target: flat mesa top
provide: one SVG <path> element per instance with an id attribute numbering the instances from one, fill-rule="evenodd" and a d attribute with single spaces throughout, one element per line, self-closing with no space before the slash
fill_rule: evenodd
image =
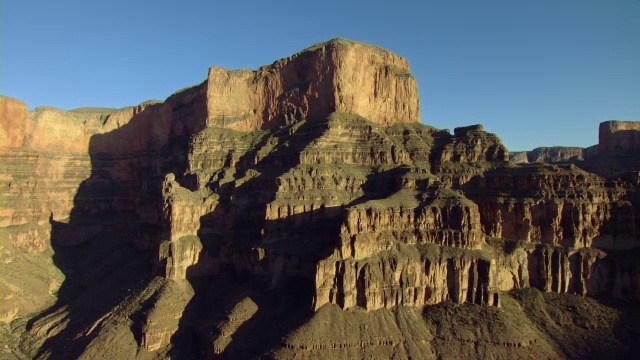
<path id="1" fill-rule="evenodd" d="M 387 52 L 391 52 L 391 51 L 378 46 L 373 44 L 370 44 L 348 39 L 342 38 L 335 38 L 330 40 L 318 43 L 308 47 L 300 51 L 295 55 L 300 54 L 307 52 L 312 52 L 323 48 L 329 45 L 334 45 L 339 47 L 342 46 L 348 46 L 359 45 L 373 49 Z"/>

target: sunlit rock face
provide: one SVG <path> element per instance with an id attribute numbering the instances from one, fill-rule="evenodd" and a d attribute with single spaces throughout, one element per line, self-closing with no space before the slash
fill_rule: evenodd
<path id="1" fill-rule="evenodd" d="M 277 61 L 256 71 L 246 70 L 228 70 L 216 67 L 210 68 L 208 76 L 207 105 L 208 114 L 207 125 L 245 131 L 277 128 L 303 119 L 322 120 L 334 112 L 360 115 L 377 124 L 386 125 L 419 122 L 419 101 L 416 81 L 411 74 L 408 62 L 403 58 L 391 52 L 375 46 L 342 39 L 335 39 L 311 47 L 289 57 Z"/>
<path id="2" fill-rule="evenodd" d="M 631 152 L 640 149 L 640 122 L 628 121 L 607 121 L 600 124 L 599 129 L 599 145 L 598 149 L 600 153 L 613 152 Z"/>
<path id="3" fill-rule="evenodd" d="M 391 354 L 404 345 L 417 358 L 434 356 L 428 328 L 416 309 L 444 303 L 483 305 L 483 309 L 503 306 L 504 291 L 534 287 L 545 292 L 640 299 L 639 261 L 628 256 L 639 248 L 638 180 L 631 161 L 616 169 L 614 159 L 633 159 L 639 128 L 635 123 L 608 122 L 601 125 L 599 154 L 576 148 L 544 148 L 520 155 L 513 162 L 499 137 L 478 124 L 454 128 L 453 134 L 420 123 L 417 86 L 406 60 L 386 50 L 348 40 L 334 38 L 254 71 L 211 68 L 201 84 L 179 91 L 162 102 L 152 101 L 121 109 L 84 108 L 68 111 L 40 107 L 30 111 L 22 101 L 0 96 L 0 322 L 29 319 L 24 331 L 39 340 L 40 358 L 92 357 L 109 345 L 127 354 L 180 356 L 197 341 L 200 356 L 245 356 L 234 343 L 281 315 L 296 325 L 268 344 L 269 350 L 344 351 L 381 349 Z M 369 327 L 325 345 L 299 334 L 336 332 L 324 326 L 326 317 Z M 493 339 L 492 346 L 535 346 L 531 334 L 503 342 Z M 401 334 L 412 334 L 415 344 L 406 346 Z"/>

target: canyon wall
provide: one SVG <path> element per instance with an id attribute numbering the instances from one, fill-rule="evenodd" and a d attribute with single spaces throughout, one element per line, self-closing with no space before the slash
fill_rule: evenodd
<path id="1" fill-rule="evenodd" d="M 554 147 L 541 147 L 528 151 L 519 152 L 511 157 L 510 161 L 516 163 L 529 163 L 533 162 L 556 163 L 565 163 L 581 161 L 593 154 L 583 148 L 577 147 L 565 147 L 558 146 Z"/>
<path id="2" fill-rule="evenodd" d="M 614 152 L 618 152 L 627 153 L 635 151 L 640 148 L 640 122 L 624 121 L 608 121 L 600 123 L 599 129 L 599 143 L 598 147 L 599 153 Z"/>
<path id="3" fill-rule="evenodd" d="M 176 338 L 196 336 L 210 354 L 223 354 L 233 335 L 264 314 L 258 303 L 270 293 L 299 299 L 301 308 L 321 312 L 333 307 L 371 312 L 452 302 L 502 306 L 502 292 L 533 287 L 543 291 L 594 296 L 608 294 L 627 299 L 640 299 L 639 261 L 625 256 L 639 249 L 638 176 L 608 177 L 568 164 L 544 164 L 585 159 L 582 149 L 539 149 L 519 165 L 509 161 L 509 153 L 498 136 L 477 125 L 454 128 L 453 134 L 420 123 L 417 87 L 406 60 L 378 47 L 336 38 L 254 71 L 211 68 L 204 83 L 173 94 L 163 102 L 152 101 L 122 109 L 80 109 L 68 111 L 40 107 L 30 111 L 18 100 L 0 96 L 0 192 L 1 278 L 0 318 L 7 323 L 47 308 L 29 321 L 28 330 L 34 337 L 47 337 L 42 346 L 52 356 L 77 357 L 54 344 L 75 339 L 83 330 L 87 346 L 118 308 L 135 324 L 125 332 L 139 348 L 152 353 L 173 346 Z M 637 127 L 616 123 L 601 125 L 601 151 L 633 151 Z M 253 290 L 227 296 L 221 286 L 250 282 Z M 211 296 L 229 305 L 225 320 L 208 307 Z M 24 274 L 34 267 L 42 274 L 25 280 Z M 99 304 L 86 305 L 89 298 L 100 298 Z M 194 320 L 198 327 L 183 324 Z"/>

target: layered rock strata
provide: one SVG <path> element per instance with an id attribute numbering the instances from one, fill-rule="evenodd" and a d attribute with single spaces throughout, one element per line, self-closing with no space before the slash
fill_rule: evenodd
<path id="1" fill-rule="evenodd" d="M 586 149 L 578 147 L 565 147 L 557 146 L 555 147 L 539 147 L 529 151 L 525 151 L 512 154 L 510 161 L 514 163 L 531 163 L 535 162 L 554 163 L 568 163 L 581 161 L 593 155 L 595 149 Z"/>
<path id="2" fill-rule="evenodd" d="M 638 132 L 640 128 L 640 122 L 611 120 L 602 122 L 599 127 L 599 143 L 586 148 L 557 146 L 553 147 L 542 147 L 527 151 L 512 153 L 510 160 L 513 163 L 530 163 L 534 162 L 574 164 L 589 172 L 597 174 L 607 178 L 615 178 L 640 169 L 640 159 L 636 154 L 640 143 Z"/>
<path id="3" fill-rule="evenodd" d="M 598 149 L 599 153 L 616 152 L 620 152 L 627 153 L 635 151 L 640 148 L 640 122 L 628 121 L 612 121 L 614 120 L 601 123 L 599 127 L 599 140 Z"/>
<path id="4" fill-rule="evenodd" d="M 613 237 L 619 241 L 620 246 L 629 239 L 631 247 L 635 247 L 635 217 L 635 211 L 629 202 L 623 199 L 628 189 L 612 186 L 599 176 L 585 172 L 572 165 L 561 166 L 541 165 L 512 168 L 503 168 L 491 171 L 466 186 L 467 193 L 479 205 L 485 233 L 490 236 L 511 239 L 521 239 L 537 243 L 557 244 L 572 247 L 590 247 L 595 239 L 602 240 Z M 630 218 L 632 222 L 627 230 L 615 224 L 615 233 L 609 232 L 612 213 Z"/>
<path id="5" fill-rule="evenodd" d="M 345 310 L 375 312 L 386 323 L 369 325 L 390 330 L 388 338 L 372 339 L 368 331 L 329 344 L 330 350 L 363 348 L 431 355 L 430 336 L 403 343 L 401 333 L 429 334 L 417 320 L 409 327 L 405 319 L 416 317 L 412 308 L 451 302 L 503 306 L 502 292 L 533 287 L 548 292 L 640 298 L 640 273 L 637 260 L 630 256 L 639 247 L 638 176 L 608 177 L 588 172 L 573 165 L 513 164 L 499 137 L 476 125 L 455 128 L 453 134 L 419 123 L 417 88 L 406 59 L 374 46 L 338 39 L 311 47 L 256 71 L 211 68 L 204 83 L 181 91 L 160 102 L 148 102 L 121 110 L 79 109 L 67 112 L 46 107 L 29 111 L 24 103 L 1 96 L 0 205 L 2 321 L 9 322 L 46 308 L 25 325 L 31 336 L 42 340 L 39 357 L 78 357 L 100 347 L 109 332 L 116 332 L 144 356 L 196 349 L 209 356 L 244 355 L 235 343 L 257 326 L 275 323 L 270 314 L 287 314 L 282 299 L 295 298 L 292 307 L 301 311 L 282 329 L 282 339 L 314 310 L 319 314 Z M 601 149 L 633 153 L 636 127 L 610 123 L 601 128 Z M 323 351 L 322 345 L 291 335 L 281 345 L 284 350 Z M 578 151 L 540 151 L 535 159 L 554 162 L 578 157 Z M 40 302 L 29 307 L 29 286 L 48 284 Z M 44 275 L 26 283 L 19 273 L 36 262 Z M 55 347 L 56 342 L 67 342 L 80 338 L 87 349 Z M 226 295 L 237 284 L 251 284 L 252 290 Z M 529 333 L 508 344 L 535 344 Z M 225 315 L 210 307 L 212 297 L 225 305 Z M 263 345 L 274 349 L 271 333 Z M 393 310 L 399 314 L 393 322 L 386 321 Z M 348 311 L 336 318 L 353 318 Z M 84 300 L 100 298 L 96 305 Z"/>

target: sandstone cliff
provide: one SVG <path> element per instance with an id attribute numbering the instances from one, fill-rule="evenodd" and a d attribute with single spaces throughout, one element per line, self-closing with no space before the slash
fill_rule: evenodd
<path id="1" fill-rule="evenodd" d="M 639 135 L 640 127 L 640 122 L 624 121 L 607 121 L 600 124 L 599 129 L 599 145 L 598 147 L 599 153 L 612 152 L 631 152 L 640 148 L 640 139 Z"/>
<path id="2" fill-rule="evenodd" d="M 294 55 L 263 67 L 256 71 L 244 70 L 231 71 L 216 67 L 209 68 L 207 97 L 208 125 L 244 131 L 277 128 L 303 119 L 320 120 L 335 112 L 361 115 L 376 123 L 386 125 L 419 121 L 419 101 L 416 81 L 410 73 L 409 64 L 405 59 L 386 50 L 374 46 L 343 39 L 334 39 L 306 49 Z"/>
<path id="3" fill-rule="evenodd" d="M 586 346 L 563 347 L 561 339 L 541 327 L 540 311 L 554 301 L 590 306 L 606 316 L 609 330 L 591 325 L 592 318 L 561 310 L 558 315 L 585 322 L 608 337 L 617 318 L 612 309 L 568 296 L 607 296 L 640 300 L 640 264 L 637 259 L 640 196 L 637 176 L 612 177 L 570 164 L 543 163 L 585 161 L 582 149 L 537 149 L 526 164 L 514 164 L 499 137 L 476 125 L 455 128 L 453 133 L 420 124 L 417 88 L 406 60 L 384 49 L 336 38 L 254 71 L 211 68 L 204 82 L 171 95 L 163 102 L 149 102 L 122 109 L 79 109 L 72 112 L 40 107 L 31 111 L 19 100 L 0 97 L 0 205 L 0 291 L 0 319 L 12 327 L 4 332 L 21 339 L 6 348 L 40 358 L 92 358 L 105 351 L 122 358 L 194 358 L 317 357 L 330 351 L 345 357 L 385 356 L 403 358 L 526 356 L 564 357 L 602 349 Z M 633 156 L 635 127 L 608 123 L 600 148 Z M 477 314 L 486 318 L 454 331 L 442 320 L 448 317 L 464 324 L 465 314 Z M 597 339 L 568 320 L 554 325 L 562 334 L 574 332 Z M 564 295 L 540 295 L 527 288 Z"/>

